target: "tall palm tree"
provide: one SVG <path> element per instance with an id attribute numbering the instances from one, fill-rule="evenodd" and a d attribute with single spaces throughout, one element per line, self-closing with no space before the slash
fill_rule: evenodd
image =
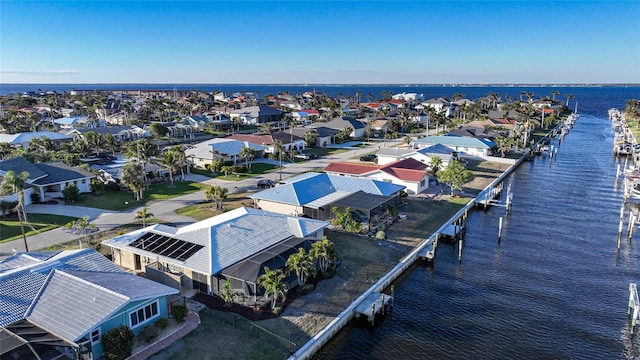
<path id="1" fill-rule="evenodd" d="M 241 149 L 240 156 L 244 159 L 246 164 L 247 164 L 248 169 L 251 169 L 252 162 L 256 155 L 255 150 L 255 149 L 246 146 Z"/>
<path id="2" fill-rule="evenodd" d="M 12 170 L 8 170 L 5 175 L 0 186 L 2 193 L 18 194 L 19 199 L 15 209 L 18 215 L 25 248 L 26 251 L 29 251 L 24 230 L 24 222 L 28 221 L 24 203 L 24 191 L 26 187 L 29 176 L 29 172 L 23 171 L 18 175 Z"/>
<path id="3" fill-rule="evenodd" d="M 99 155 L 100 151 L 104 144 L 104 139 L 102 135 L 97 133 L 98 132 L 91 131 L 87 132 L 83 135 L 83 136 L 88 145 L 94 149 L 95 155 Z"/>
<path id="4" fill-rule="evenodd" d="M 164 165 L 165 165 L 169 168 L 170 182 L 170 186 L 171 188 L 175 187 L 173 174 L 178 168 L 179 160 L 178 162 L 178 157 L 173 150 L 170 150 L 166 152 L 161 154 L 160 158 Z"/>
<path id="5" fill-rule="evenodd" d="M 442 166 L 443 162 L 441 158 L 437 156 L 435 156 L 430 159 L 429 165 L 432 170 L 435 176 Z"/>
<path id="6" fill-rule="evenodd" d="M 318 266 L 323 273 L 327 271 L 329 265 L 337 259 L 337 251 L 334 243 L 325 236 L 322 240 L 317 241 L 312 244 L 310 252 L 317 261 L 318 262 Z"/>
<path id="7" fill-rule="evenodd" d="M 143 192 L 146 187 L 143 180 L 144 172 L 142 166 L 139 162 L 129 162 L 122 167 L 122 172 L 121 176 L 123 184 L 129 187 L 134 193 L 135 200 L 137 201 L 141 200 L 143 196 Z"/>
<path id="8" fill-rule="evenodd" d="M 173 151 L 178 163 L 178 166 L 181 172 L 181 181 L 185 181 L 185 174 L 184 169 L 186 165 L 187 168 L 187 173 L 189 173 L 189 167 L 187 163 L 187 159 L 184 146 L 180 145 L 176 145 L 171 148 L 171 151 Z"/>
<path id="9" fill-rule="evenodd" d="M 287 272 L 295 272 L 296 274 L 298 286 L 301 288 L 305 285 L 307 278 L 315 274 L 315 266 L 313 257 L 309 254 L 307 254 L 304 248 L 299 248 L 297 253 L 291 254 L 287 259 L 285 265 Z"/>
<path id="10" fill-rule="evenodd" d="M 265 266 L 264 269 L 265 273 L 257 278 L 257 282 L 260 287 L 264 288 L 265 292 L 264 293 L 265 297 L 271 297 L 271 308 L 274 309 L 278 298 L 282 297 L 284 303 L 286 299 L 286 294 L 288 290 L 288 287 L 284 280 L 285 276 L 282 270 L 278 269 L 272 270 Z"/>
<path id="11" fill-rule="evenodd" d="M 142 180 L 147 187 L 149 183 L 147 176 L 146 166 L 152 156 L 155 156 L 157 152 L 157 147 L 153 144 L 144 139 L 134 141 L 127 143 L 126 156 L 130 158 L 136 158 L 142 167 L 143 175 Z"/>
<path id="12" fill-rule="evenodd" d="M 555 90 L 553 91 L 552 92 L 552 100 L 554 101 L 556 100 L 556 96 L 560 94 L 560 92 L 556 90 Z"/>
<path id="13" fill-rule="evenodd" d="M 573 95 L 571 94 L 567 94 L 565 95 L 566 99 L 566 105 L 568 108 L 569 104 L 569 100 L 573 98 Z"/>
<path id="14" fill-rule="evenodd" d="M 154 214 L 150 212 L 149 212 L 147 207 L 143 207 L 140 211 L 136 212 L 135 216 L 135 220 L 141 220 L 143 225 L 141 226 L 146 227 L 146 220 L 150 218 L 153 218 Z"/>

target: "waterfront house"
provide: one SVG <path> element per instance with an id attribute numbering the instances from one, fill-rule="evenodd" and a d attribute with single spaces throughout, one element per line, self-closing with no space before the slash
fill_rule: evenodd
<path id="1" fill-rule="evenodd" d="M 296 127 L 291 130 L 294 135 L 304 139 L 304 134 L 308 131 L 313 131 L 316 133 L 317 137 L 316 145 L 314 146 L 321 147 L 330 145 L 335 142 L 335 136 L 341 131 L 334 129 L 322 126 L 313 128 L 309 127 Z M 305 143 L 307 147 L 310 145 Z"/>
<path id="2" fill-rule="evenodd" d="M 345 199 L 354 194 L 361 191 L 366 194 L 358 199 L 371 195 L 372 202 L 382 205 L 397 206 L 400 202 L 400 197 L 406 186 L 376 180 L 335 175 L 323 173 L 305 173 L 300 175 L 284 180 L 276 187 L 258 192 L 249 196 L 254 200 L 254 207 L 282 214 L 307 217 L 322 220 L 332 219 L 331 208 L 337 201 Z M 353 202 L 353 208 L 359 205 Z M 347 207 L 350 202 L 346 201 Z"/>
<path id="3" fill-rule="evenodd" d="M 23 157 L 18 157 L 0 161 L 0 177 L 2 177 L 9 171 L 13 171 L 18 175 L 25 171 L 30 174 L 26 182 L 33 189 L 28 189 L 25 193 L 25 204 L 30 204 L 32 199 L 30 195 L 32 191 L 38 195 L 38 199 L 42 202 L 56 198 L 62 198 L 62 191 L 72 184 L 76 185 L 80 193 L 86 193 L 91 192 L 91 179 L 96 176 L 81 167 L 72 167 L 67 165 L 60 161 L 39 163 L 33 164 Z M 4 200 L 18 200 L 12 198 L 18 196 L 15 194 Z"/>
<path id="4" fill-rule="evenodd" d="M 450 161 L 456 158 L 455 152 L 448 147 L 441 144 L 435 144 L 430 146 L 418 149 L 408 148 L 383 148 L 378 151 L 377 156 L 377 161 L 378 165 L 384 165 L 395 162 L 402 159 L 411 158 L 420 162 L 428 166 L 434 157 L 439 157 L 442 162 L 442 166 L 446 167 Z"/>
<path id="5" fill-rule="evenodd" d="M 232 290 L 236 292 L 238 302 L 248 304 L 267 301 L 261 298 L 264 291 L 257 285 L 257 278 L 264 273 L 264 266 L 274 269 L 283 267 L 288 255 L 302 247 L 309 249 L 311 242 L 322 239 L 327 222 L 279 214 L 256 209 L 242 207 L 202 221 L 179 228 L 158 224 L 104 241 L 103 245 L 111 248 L 114 262 L 123 268 L 145 273 L 146 277 L 176 288 L 184 287 L 205 293 L 220 296 L 228 279 Z M 288 279 L 293 286 L 296 276 Z"/>
<path id="6" fill-rule="evenodd" d="M 130 327 L 136 335 L 147 325 L 151 325 L 159 319 L 168 317 L 169 311 L 167 297 L 180 291 L 124 271 L 92 248 L 78 250 L 33 252 L 20 252 L 0 262 L 0 352 L 0 359 L 51 359 L 64 357 L 87 360 L 103 358 L 101 336 L 117 326 L 122 325 Z"/>
<path id="7" fill-rule="evenodd" d="M 419 194 L 428 188 L 429 182 L 429 173 L 426 171 L 427 165 L 411 158 L 407 158 L 383 165 L 366 164 L 350 162 L 333 162 L 323 169 L 326 173 L 331 174 L 377 180 L 404 186 L 408 194 Z"/>
<path id="8" fill-rule="evenodd" d="M 84 128 L 72 129 L 66 133 L 70 135 L 75 135 L 83 137 L 87 132 L 94 132 L 103 136 L 107 134 L 111 134 L 116 142 L 120 142 L 133 140 L 143 138 L 147 135 L 150 135 L 142 129 L 136 126 L 104 126 L 106 127 L 90 128 Z"/>
<path id="9" fill-rule="evenodd" d="M 496 144 L 489 140 L 470 137 L 452 136 L 430 136 L 414 140 L 414 146 L 420 149 L 434 145 L 439 144 L 443 145 L 456 152 L 461 157 L 477 158 L 484 159 L 492 154 L 492 149 L 496 148 Z"/>
<path id="10" fill-rule="evenodd" d="M 72 129 L 79 128 L 92 127 L 88 117 L 86 116 L 80 116 L 76 117 L 65 117 L 54 119 L 53 122 L 57 129 Z"/>

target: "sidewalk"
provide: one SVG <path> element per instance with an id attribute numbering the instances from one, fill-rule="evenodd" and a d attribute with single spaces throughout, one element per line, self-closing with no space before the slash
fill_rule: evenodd
<path id="1" fill-rule="evenodd" d="M 361 148 L 308 161 L 298 163 L 288 164 L 280 170 L 237 181 L 218 180 L 195 174 L 186 174 L 186 180 L 221 186 L 229 189 L 229 193 L 252 192 L 257 191 L 257 182 L 261 179 L 269 179 L 277 182 L 283 179 L 302 173 L 323 168 L 333 161 L 342 161 L 352 159 L 371 152 L 376 149 L 377 145 Z M 39 204 L 27 206 L 27 213 L 46 213 L 72 216 L 80 218 L 87 215 L 93 224 L 101 230 L 108 230 L 134 221 L 135 214 L 143 208 L 143 206 L 125 211 L 119 212 L 94 208 L 60 204 L 54 205 Z M 175 210 L 201 202 L 205 199 L 203 190 L 192 193 L 166 200 L 152 202 L 145 205 L 149 212 L 153 213 L 155 217 L 179 227 L 196 221 L 192 218 L 177 214 Z M 42 233 L 27 237 L 27 244 L 30 251 L 40 250 L 78 238 L 78 236 L 59 228 Z M 19 239 L 10 242 L 0 243 L 0 260 L 10 256 L 15 252 L 26 251 L 23 239 Z M 387 141 L 385 145 L 390 146 L 394 145 L 392 141 Z"/>
<path id="2" fill-rule="evenodd" d="M 178 328 L 175 332 L 163 338 L 158 340 L 141 351 L 129 357 L 127 360 L 143 360 L 148 358 L 152 355 L 164 349 L 177 340 L 185 336 L 197 328 L 200 323 L 199 315 L 195 312 L 189 311 L 182 327 Z"/>

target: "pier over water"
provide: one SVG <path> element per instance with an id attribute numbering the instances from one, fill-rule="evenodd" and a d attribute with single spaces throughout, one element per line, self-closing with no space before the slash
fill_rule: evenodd
<path id="1" fill-rule="evenodd" d="M 615 181 L 617 164 L 622 160 L 612 155 L 613 132 L 605 111 L 612 106 L 605 103 L 601 116 L 583 114 L 561 144 L 556 157 L 536 157 L 533 161 L 522 164 L 505 182 L 504 187 L 510 186 L 514 194 L 512 211 L 507 217 L 503 207 L 491 207 L 486 211 L 470 211 L 467 220 L 462 262 L 458 261 L 458 246 L 439 244 L 434 267 L 417 266 L 395 284 L 394 311 L 377 324 L 375 332 L 352 323 L 334 340 L 328 343 L 316 357 L 320 359 L 355 358 L 382 359 L 397 358 L 418 359 L 431 358 L 466 359 L 472 354 L 480 358 L 505 358 L 536 359 L 540 358 L 623 359 L 640 358 L 640 336 L 631 336 L 631 324 L 626 315 L 629 298 L 629 284 L 640 279 L 640 247 L 633 245 L 638 239 L 624 240 L 618 250 L 617 236 L 622 187 Z M 504 217 L 504 228 L 501 241 L 497 241 L 499 217 Z"/>

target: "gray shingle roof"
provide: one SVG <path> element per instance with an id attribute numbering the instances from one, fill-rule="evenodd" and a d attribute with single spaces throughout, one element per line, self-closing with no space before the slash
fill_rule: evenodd
<path id="1" fill-rule="evenodd" d="M 0 273 L 0 326 L 5 326 L 21 319 L 37 294 L 51 271 L 57 269 L 84 271 L 97 271 L 113 273 L 126 273 L 92 248 L 80 250 L 65 251 L 38 261 L 30 261 L 23 266 L 17 266 L 17 258 L 33 253 L 19 253 L 0 262 L 0 266 L 6 269 Z M 38 258 L 34 255 L 33 259 Z M 10 264 L 8 267 L 5 263 Z"/>
<path id="2" fill-rule="evenodd" d="M 32 182 L 39 178 L 46 177 L 47 173 L 40 169 L 23 157 L 17 157 L 0 161 L 0 172 L 5 173 L 12 170 L 17 174 L 19 174 L 26 170 L 29 174 L 29 178 L 30 182 Z"/>
<path id="3" fill-rule="evenodd" d="M 71 341 L 77 341 L 88 332 L 131 301 L 147 299 L 178 293 L 178 290 L 166 286 L 129 273 L 109 273 L 55 270 L 49 277 L 35 300 L 26 315 L 27 319 Z"/>
<path id="4" fill-rule="evenodd" d="M 59 161 L 57 162 L 52 162 L 33 164 L 48 175 L 46 177 L 36 180 L 33 184 L 41 185 L 45 185 L 77 180 L 85 178 L 92 178 L 95 176 L 87 171 L 79 167 L 71 167 Z"/>
<path id="5" fill-rule="evenodd" d="M 157 257 L 163 261 L 174 264 L 206 274 L 215 274 L 239 261 L 291 237 L 305 238 L 327 226 L 327 222 L 303 218 L 293 217 L 250 208 L 241 208 L 177 229 L 174 233 L 163 231 L 167 229 L 154 226 L 108 240 L 102 243 L 105 245 L 144 255 L 153 258 Z M 203 246 L 205 247 L 192 255 L 184 262 L 174 259 L 157 255 L 152 252 L 127 246 L 147 232 L 153 232 Z"/>

